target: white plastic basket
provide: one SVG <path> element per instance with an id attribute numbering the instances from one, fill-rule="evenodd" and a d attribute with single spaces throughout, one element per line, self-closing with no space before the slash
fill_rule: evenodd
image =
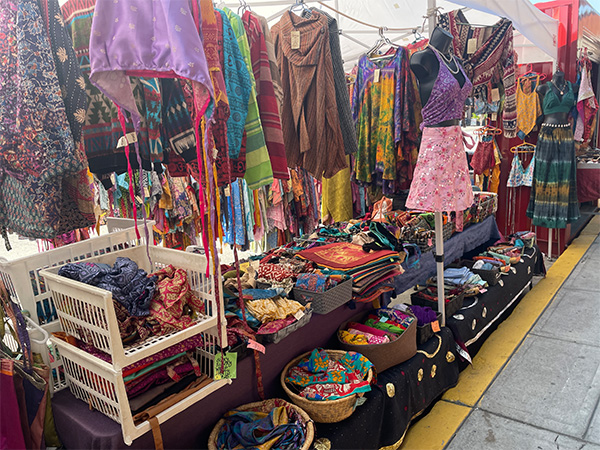
<path id="1" fill-rule="evenodd" d="M 56 350 L 49 339 L 49 333 L 60 330 L 60 323 L 56 320 L 46 329 L 42 328 L 26 316 L 27 328 L 30 340 L 31 351 L 40 355 L 43 361 L 50 369 L 49 389 L 51 394 L 66 387 L 66 379 L 61 361 Z M 17 351 L 21 347 L 10 332 L 7 324 L 4 324 L 5 330 L 5 334 L 3 340 L 3 344 L 13 351 Z"/>
<path id="2" fill-rule="evenodd" d="M 134 219 L 128 218 L 106 217 L 106 225 L 109 233 L 113 233 L 134 227 L 135 223 Z M 144 231 L 144 225 L 143 219 L 138 219 L 138 229 L 141 235 Z M 152 227 L 155 223 L 154 221 L 147 221 L 148 227 L 151 233 Z"/>
<path id="3" fill-rule="evenodd" d="M 138 425 L 134 424 L 121 370 L 117 370 L 111 365 L 59 339 L 50 338 L 61 354 L 69 387 L 73 395 L 117 422 L 121 424 L 124 442 L 129 446 L 136 439 L 151 429 L 149 422 L 145 421 Z M 212 382 L 200 390 L 193 393 L 156 416 L 159 423 L 163 423 L 172 417 L 225 385 L 230 384 L 232 380 L 225 379 Z M 204 348 L 197 348 L 194 355 L 203 373 L 214 379 L 214 356 L 217 350 L 217 329 L 213 328 L 202 333 L 204 342 Z"/>
<path id="4" fill-rule="evenodd" d="M 90 258 L 86 261 L 113 265 L 118 257 L 127 257 L 136 262 L 140 268 L 150 273 L 169 265 L 186 270 L 190 287 L 205 305 L 205 315 L 199 316 L 195 324 L 185 329 L 165 335 L 151 337 L 138 344 L 124 347 L 121 339 L 111 292 L 58 275 L 59 266 L 41 271 L 52 294 L 63 330 L 67 333 L 111 355 L 114 368 L 118 370 L 203 331 L 217 326 L 217 315 L 220 310 L 222 329 L 222 340 L 226 342 L 225 322 L 222 294 L 216 299 L 214 293 L 214 281 L 212 276 L 206 277 L 207 260 L 205 256 L 154 246 L 148 246 L 151 264 L 147 256 L 147 248 L 143 246 L 114 252 L 101 256 Z M 216 276 L 220 283 L 220 273 Z M 221 303 L 217 309 L 217 301 Z"/>
<path id="5" fill-rule="evenodd" d="M 105 235 L 92 238 L 41 253 L 9 261 L 0 257 L 0 275 L 6 287 L 13 297 L 38 325 L 45 325 L 58 319 L 49 293 L 42 278 L 40 278 L 40 270 L 50 267 L 83 260 L 114 251 L 145 244 L 145 234 L 141 232 L 141 238 L 138 242 L 134 228 L 128 228 L 123 230 Z M 41 318 L 37 311 L 44 313 Z M 153 225 L 155 221 L 150 221 L 149 226 Z M 129 218 L 132 227 L 134 221 Z"/>

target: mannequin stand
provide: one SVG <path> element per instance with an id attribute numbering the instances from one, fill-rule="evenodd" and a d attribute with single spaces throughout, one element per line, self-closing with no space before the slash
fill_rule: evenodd
<path id="1" fill-rule="evenodd" d="M 445 327 L 446 321 L 445 305 L 444 274 L 444 251 L 443 228 L 442 211 L 435 211 L 435 237 L 436 241 L 435 256 L 437 267 L 437 281 L 438 303 L 438 310 L 442 315 L 442 321 L 441 325 Z"/>

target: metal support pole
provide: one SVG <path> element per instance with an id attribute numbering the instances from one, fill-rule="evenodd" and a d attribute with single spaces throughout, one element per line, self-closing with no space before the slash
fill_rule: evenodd
<path id="1" fill-rule="evenodd" d="M 444 278 L 444 252 L 442 211 L 435 211 L 435 237 L 436 243 L 435 252 L 435 256 L 437 267 L 437 280 L 438 302 L 438 310 L 442 315 L 442 326 L 445 326 L 446 322 L 445 303 Z"/>

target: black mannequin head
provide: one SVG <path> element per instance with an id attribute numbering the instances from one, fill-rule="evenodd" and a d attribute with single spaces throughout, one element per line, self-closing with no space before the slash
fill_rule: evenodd
<path id="1" fill-rule="evenodd" d="M 438 26 L 434 29 L 432 33 L 429 41 L 430 45 L 434 47 L 440 52 L 444 54 L 449 54 L 453 38 L 452 34 L 446 30 Z"/>
<path id="2" fill-rule="evenodd" d="M 565 82 L 565 74 L 559 69 L 553 74 L 552 81 L 557 85 L 563 85 Z"/>

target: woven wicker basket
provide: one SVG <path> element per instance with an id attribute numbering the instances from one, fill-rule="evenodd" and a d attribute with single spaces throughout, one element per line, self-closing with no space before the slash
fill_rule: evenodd
<path id="1" fill-rule="evenodd" d="M 323 423 L 337 423 L 351 416 L 355 409 L 358 398 L 363 396 L 363 393 L 355 394 L 341 399 L 320 401 L 316 400 L 309 400 L 292 392 L 285 382 L 285 378 L 290 368 L 297 364 L 302 359 L 310 355 L 310 351 L 295 358 L 286 365 L 281 374 L 280 379 L 282 387 L 293 403 L 297 405 L 307 412 L 312 419 L 316 422 Z M 341 359 L 346 353 L 346 351 L 334 350 L 325 350 L 330 358 L 337 360 Z M 367 376 L 367 381 L 371 382 L 373 377 L 373 372 L 371 368 Z"/>
<path id="2" fill-rule="evenodd" d="M 477 192 L 476 195 L 477 211 L 474 218 L 474 222 L 480 222 L 482 221 L 496 212 L 498 207 L 498 195 L 494 193 L 488 192 Z"/>
<path id="3" fill-rule="evenodd" d="M 304 305 L 311 302 L 314 313 L 322 315 L 329 313 L 348 302 L 352 299 L 352 280 L 349 279 L 340 283 L 334 287 L 324 292 L 314 292 L 298 288 L 294 288 L 293 291 L 294 299 Z"/>
<path id="4" fill-rule="evenodd" d="M 313 442 L 314 436 L 314 426 L 313 422 L 306 412 L 301 408 L 282 399 L 268 399 L 263 401 L 242 405 L 236 408 L 236 410 L 247 411 L 252 411 L 269 412 L 276 407 L 281 406 L 292 408 L 302 417 L 304 425 L 306 423 L 306 436 L 304 444 L 299 450 L 308 450 Z M 225 419 L 220 419 L 211 432 L 208 443 L 208 450 L 218 450 L 217 444 L 216 444 L 219 432 L 225 423 Z"/>

